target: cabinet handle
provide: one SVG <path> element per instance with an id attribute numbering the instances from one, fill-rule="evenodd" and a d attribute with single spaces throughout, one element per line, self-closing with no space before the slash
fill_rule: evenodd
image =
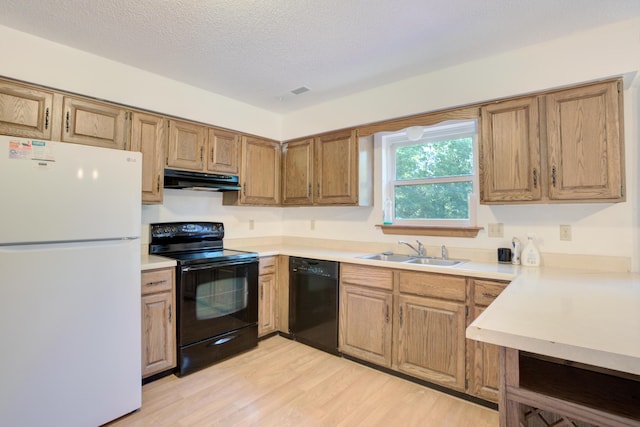
<path id="1" fill-rule="evenodd" d="M 48 129 L 49 121 L 49 108 L 46 108 L 45 115 L 45 129 Z"/>
<path id="2" fill-rule="evenodd" d="M 554 188 L 556 185 L 556 168 L 554 165 L 552 168 L 552 184 Z"/>
<path id="3" fill-rule="evenodd" d="M 172 320 L 172 306 L 170 303 L 168 311 L 168 319 L 170 323 Z"/>
<path id="4" fill-rule="evenodd" d="M 401 305 L 399 308 L 399 315 L 400 327 L 402 327 L 403 323 L 403 309 Z"/>
<path id="5" fill-rule="evenodd" d="M 260 299 L 263 300 L 264 300 L 264 285 L 261 285 L 260 288 Z"/>
<path id="6" fill-rule="evenodd" d="M 318 183 L 317 186 L 317 196 L 320 197 L 320 183 Z"/>
<path id="7" fill-rule="evenodd" d="M 535 167 L 533 170 L 533 184 L 534 188 L 537 188 L 537 183 L 538 179 L 537 174 L 537 170 Z"/>
<path id="8" fill-rule="evenodd" d="M 148 282 L 147 281 L 146 286 L 154 286 L 166 283 L 168 281 L 166 280 L 158 280 L 160 281 L 156 281 Z"/>
<path id="9" fill-rule="evenodd" d="M 388 325 L 389 321 L 389 306 L 387 303 L 386 307 L 385 320 L 385 321 Z"/>
<path id="10" fill-rule="evenodd" d="M 68 110 L 66 113 L 66 130 L 67 134 L 69 132 L 70 124 L 70 113 Z"/>
<path id="11" fill-rule="evenodd" d="M 498 297 L 498 295 L 496 295 L 489 293 L 482 293 L 482 296 L 486 298 L 492 298 L 494 299 Z"/>
<path id="12" fill-rule="evenodd" d="M 201 161 L 204 161 L 204 147 L 201 147 L 201 154 L 200 158 L 201 156 Z"/>
<path id="13" fill-rule="evenodd" d="M 308 190 L 308 197 L 311 197 L 312 193 L 312 185 L 313 184 L 309 183 Z"/>
<path id="14" fill-rule="evenodd" d="M 158 192 L 159 194 L 160 190 L 160 175 L 158 175 L 157 178 L 157 188 L 156 192 Z"/>
<path id="15" fill-rule="evenodd" d="M 246 186 L 247 188 L 246 180 L 243 184 L 243 194 L 246 198 Z"/>

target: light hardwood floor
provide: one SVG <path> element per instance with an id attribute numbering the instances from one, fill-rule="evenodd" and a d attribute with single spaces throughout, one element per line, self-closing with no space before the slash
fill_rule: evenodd
<path id="1" fill-rule="evenodd" d="M 477 427 L 498 427 L 497 412 L 375 370 L 351 361 L 334 356 L 282 337 L 276 336 L 260 342 L 258 348 L 217 364 L 209 368 L 182 378 L 170 376 L 143 386 L 143 406 L 140 410 L 109 424 L 108 427 L 173 426 L 260 426 L 295 427 L 335 426 L 348 427 L 399 426 L 444 427 L 448 426 Z"/>

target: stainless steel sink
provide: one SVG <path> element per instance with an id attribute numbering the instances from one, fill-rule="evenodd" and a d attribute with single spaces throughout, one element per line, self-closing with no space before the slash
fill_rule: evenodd
<path id="1" fill-rule="evenodd" d="M 454 259 L 429 258 L 423 258 L 425 257 L 417 258 L 415 257 L 403 262 L 409 263 L 427 265 L 440 266 L 444 266 L 448 267 L 456 265 L 466 261 Z"/>
<path id="2" fill-rule="evenodd" d="M 404 263 L 450 267 L 465 262 L 464 260 L 452 259 L 446 259 L 430 257 L 418 257 L 413 255 L 386 253 L 380 253 L 378 254 L 366 255 L 358 258 L 365 259 Z"/>
<path id="3" fill-rule="evenodd" d="M 412 256 L 404 254 L 382 253 L 377 254 L 362 256 L 358 258 L 366 259 L 384 261 L 400 262 L 404 262 L 412 259 Z"/>

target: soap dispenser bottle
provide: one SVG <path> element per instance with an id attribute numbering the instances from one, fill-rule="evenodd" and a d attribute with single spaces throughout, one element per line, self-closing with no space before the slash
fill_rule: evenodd
<path id="1" fill-rule="evenodd" d="M 540 266 L 540 253 L 535 244 L 534 240 L 534 236 L 531 234 L 527 234 L 527 240 L 526 244 L 523 249 L 521 255 L 521 264 L 525 266 Z"/>

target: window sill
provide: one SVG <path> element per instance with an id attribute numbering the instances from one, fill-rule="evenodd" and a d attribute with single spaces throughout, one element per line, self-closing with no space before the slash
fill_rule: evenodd
<path id="1" fill-rule="evenodd" d="M 454 237 L 475 238 L 479 231 L 483 229 L 483 227 L 467 227 L 445 226 L 417 226 L 395 225 L 389 225 L 377 224 L 376 227 L 380 227 L 384 234 L 409 235 L 438 236 Z"/>

